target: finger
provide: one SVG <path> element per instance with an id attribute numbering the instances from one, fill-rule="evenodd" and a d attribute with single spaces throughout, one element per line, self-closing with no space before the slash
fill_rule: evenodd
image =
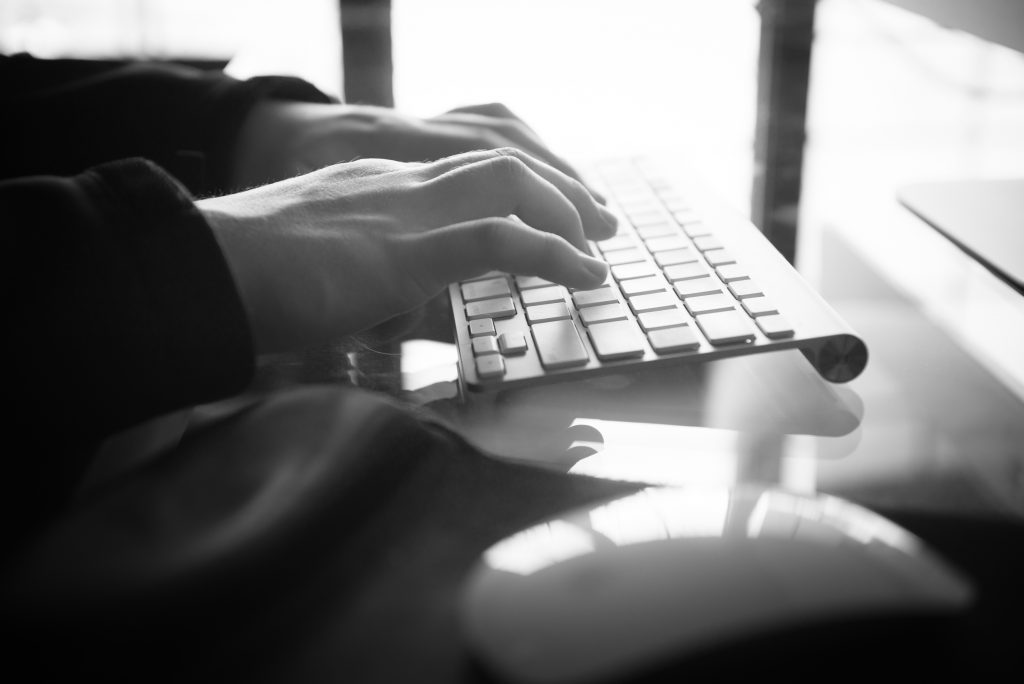
<path id="1" fill-rule="evenodd" d="M 580 175 L 573 166 L 554 153 L 545 145 L 531 128 L 514 116 L 509 118 L 486 115 L 468 111 L 463 111 L 437 117 L 436 121 L 464 126 L 470 130 L 469 135 L 487 143 L 487 147 L 494 148 L 512 144 L 542 159 L 569 176 L 580 179 Z M 480 134 L 486 132 L 494 135 L 488 136 Z"/>
<path id="2" fill-rule="evenodd" d="M 608 268 L 605 262 L 582 253 L 558 235 L 539 231 L 513 219 L 498 217 L 490 217 L 460 223 L 416 235 L 414 249 L 418 266 L 432 269 L 425 277 L 434 291 L 445 285 L 495 270 L 522 275 L 535 275 L 569 287 L 591 289 L 599 286 L 607 278 Z"/>
<path id="3" fill-rule="evenodd" d="M 490 149 L 511 144 L 520 148 L 543 160 L 563 173 L 585 184 L 583 177 L 575 167 L 562 157 L 556 154 L 546 145 L 532 128 L 502 104 L 489 104 L 458 108 L 435 119 L 436 121 L 463 125 L 469 127 L 471 131 L 481 129 L 491 132 L 496 137 L 487 144 Z M 588 190 L 602 204 L 607 204 L 607 199 L 599 192 L 587 185 Z M 480 138 L 481 136 L 470 133 L 470 137 Z"/>
<path id="4" fill-rule="evenodd" d="M 438 222 L 443 224 L 483 218 L 516 216 L 537 230 L 557 234 L 582 251 L 589 252 L 580 210 L 553 184 L 517 158 L 504 155 L 497 155 L 456 169 L 435 180 L 430 190 L 439 197 L 460 198 L 460 202 L 447 204 L 444 216 L 438 217 Z"/>
<path id="5" fill-rule="evenodd" d="M 543 223 L 543 228 L 561 234 L 572 243 L 582 247 L 584 237 L 596 240 L 605 239 L 616 233 L 618 219 L 610 210 L 594 201 L 593 197 L 580 182 L 570 178 L 546 164 L 515 148 L 501 148 L 497 150 L 484 150 L 456 155 L 423 167 L 419 173 L 436 175 L 433 182 L 448 187 L 449 197 L 460 196 L 477 201 L 471 205 L 476 213 L 464 216 L 462 220 L 492 215 L 504 209 L 509 213 L 516 213 L 533 225 L 527 215 Z M 548 196 L 552 187 L 576 210 L 582 233 L 570 226 L 558 227 L 556 214 L 550 213 L 560 211 L 554 198 Z M 512 200 L 513 206 L 495 207 L 494 200 Z M 537 178 L 545 180 L 547 184 L 537 184 Z M 508 190 L 519 191 L 510 196 Z M 532 173 L 522 173 L 525 169 Z M 454 181 L 455 187 L 448 185 Z"/>
<path id="6" fill-rule="evenodd" d="M 493 102 L 491 103 L 481 103 L 470 105 L 465 105 L 448 110 L 448 113 L 472 113 L 505 118 L 518 118 L 504 103 Z"/>

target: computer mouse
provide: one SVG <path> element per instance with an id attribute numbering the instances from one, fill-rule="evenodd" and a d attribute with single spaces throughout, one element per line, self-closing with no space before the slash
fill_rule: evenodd
<path id="1" fill-rule="evenodd" d="M 952 637 L 975 598 L 971 580 L 906 528 L 843 498 L 766 487 L 738 486 L 707 488 L 651 487 L 628 496 L 570 511 L 500 541 L 484 552 L 465 580 L 459 610 L 466 646 L 483 677 L 505 682 L 556 684 L 658 680 L 663 673 L 737 674 L 746 673 L 842 672 L 857 664 L 866 672 L 890 672 L 894 655 L 919 672 L 921 662 L 940 663 L 944 640 Z"/>

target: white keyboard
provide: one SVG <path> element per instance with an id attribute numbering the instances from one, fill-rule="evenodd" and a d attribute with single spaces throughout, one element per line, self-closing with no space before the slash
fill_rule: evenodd
<path id="1" fill-rule="evenodd" d="M 631 366 L 704 361 L 743 354 L 798 348 L 826 380 L 845 383 L 858 375 L 867 363 L 867 347 L 750 222 L 718 203 L 696 184 L 672 182 L 644 161 L 615 160 L 595 165 L 586 181 L 606 195 L 620 222 L 617 236 L 592 244 L 594 254 L 610 263 L 610 277 L 596 290 L 572 290 L 536 277 L 493 272 L 449 287 L 463 383 L 471 390 L 486 391 L 610 372 L 628 372 Z"/>

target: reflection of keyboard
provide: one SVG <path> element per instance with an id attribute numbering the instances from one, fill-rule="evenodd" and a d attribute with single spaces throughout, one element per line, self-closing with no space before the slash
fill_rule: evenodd
<path id="1" fill-rule="evenodd" d="M 607 372 L 623 372 L 640 364 L 691 362 L 798 347 L 825 379 L 841 383 L 856 378 L 868 360 L 866 346 L 751 223 L 717 204 L 699 188 L 672 184 L 642 161 L 617 160 L 596 165 L 587 180 L 609 198 L 609 207 L 620 216 L 618 235 L 594 244 L 594 253 L 609 262 L 611 274 L 602 288 L 572 291 L 536 277 L 493 273 L 449 286 L 462 378 L 471 390 L 492 390 Z"/>

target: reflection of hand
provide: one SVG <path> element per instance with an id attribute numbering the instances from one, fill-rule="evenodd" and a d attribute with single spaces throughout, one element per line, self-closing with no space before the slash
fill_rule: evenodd
<path id="1" fill-rule="evenodd" d="M 436 117 L 421 119 L 401 114 L 392 109 L 370 106 L 268 101 L 256 106 L 247 121 L 238 144 L 235 178 L 237 187 L 249 187 L 318 169 L 331 164 L 365 158 L 380 158 L 401 161 L 430 161 L 473 150 L 512 147 L 525 151 L 568 176 L 579 179 L 571 166 L 550 151 L 533 130 L 502 104 L 490 104 L 459 108 Z"/>
<path id="2" fill-rule="evenodd" d="M 449 283 L 494 270 L 539 276 L 573 287 L 596 287 L 608 276 L 606 263 L 587 255 L 587 239 L 601 240 L 615 233 L 615 217 L 595 201 L 579 182 L 516 149 L 504 148 L 492 151 L 474 151 L 427 163 L 405 163 L 371 159 L 327 167 L 315 172 L 240 193 L 198 201 L 220 242 L 248 312 L 257 350 L 279 351 L 361 330 L 427 302 Z"/>

